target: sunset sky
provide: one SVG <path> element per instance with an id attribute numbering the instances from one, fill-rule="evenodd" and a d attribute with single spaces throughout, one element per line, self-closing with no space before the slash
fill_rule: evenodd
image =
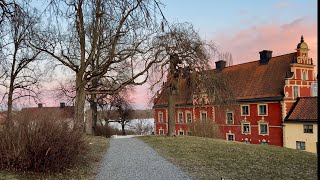
<path id="1" fill-rule="evenodd" d="M 313 58 L 315 65 L 317 62 L 317 0 L 295 0 L 285 1 L 267 0 L 263 1 L 247 0 L 226 0 L 222 1 L 218 0 L 163 0 L 163 12 L 169 23 L 175 23 L 190 22 L 199 33 L 201 37 L 207 41 L 212 40 L 218 48 L 219 52 L 231 52 L 233 59 L 233 64 L 238 64 L 246 62 L 255 61 L 259 59 L 259 51 L 266 49 L 273 51 L 273 56 L 294 52 L 297 44 L 299 43 L 302 34 L 306 42 L 309 46 L 309 56 Z M 148 85 L 143 85 L 135 88 L 132 98 L 135 108 L 142 109 L 151 108 L 153 104 L 148 104 L 151 94 L 148 89 Z M 48 106 L 55 106 L 59 104 L 59 100 L 47 96 L 44 103 Z"/>
<path id="2" fill-rule="evenodd" d="M 191 0 L 163 0 L 164 5 L 163 11 L 168 21 L 172 23 L 180 22 L 190 22 L 204 39 L 213 41 L 221 52 L 231 52 L 233 59 L 233 64 L 238 64 L 246 62 L 259 60 L 259 51 L 266 49 L 273 51 L 273 56 L 294 52 L 297 44 L 299 43 L 302 34 L 309 47 L 309 56 L 317 63 L 317 0 L 297 0 L 283 1 L 269 0 L 265 1 L 243 0 L 227 0 L 223 1 L 215 0 L 203 0 L 199 1 Z M 146 86 L 136 87 L 136 92 L 133 99 L 137 108 L 151 108 L 152 106 L 147 104 L 149 95 L 148 91 L 148 87 Z"/>

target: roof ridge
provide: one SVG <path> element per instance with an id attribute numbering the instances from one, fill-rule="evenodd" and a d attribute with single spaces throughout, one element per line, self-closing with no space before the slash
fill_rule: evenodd
<path id="1" fill-rule="evenodd" d="M 261 60 L 256 60 L 254 61 L 246 62 L 239 64 L 234 65 L 223 68 L 223 69 L 230 68 L 236 66 L 247 64 L 258 62 Z M 290 53 L 284 54 L 272 57 L 271 58 L 270 60 L 274 58 L 278 58 L 279 57 L 288 55 L 296 53 L 297 52 L 292 52 Z M 217 70 L 215 69 L 217 68 L 213 69 L 211 70 Z"/>

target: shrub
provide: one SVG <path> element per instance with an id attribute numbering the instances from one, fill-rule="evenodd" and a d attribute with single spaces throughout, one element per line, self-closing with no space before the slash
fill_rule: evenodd
<path id="1" fill-rule="evenodd" d="M 103 136 L 109 138 L 113 135 L 115 134 L 115 130 L 112 128 L 108 126 L 96 126 L 96 130 L 95 135 L 98 136 Z"/>
<path id="2" fill-rule="evenodd" d="M 7 169 L 25 171 L 48 172 L 57 172 L 69 167 L 75 162 L 76 158 L 86 150 L 86 147 L 82 131 L 74 129 L 70 120 L 63 120 L 54 117 L 60 117 L 55 113 L 33 113 L 21 112 L 16 118 L 13 127 L 3 129 L 0 133 L 0 165 L 2 169 Z"/>
<path id="3" fill-rule="evenodd" d="M 192 135 L 195 136 L 203 137 L 216 138 L 221 138 L 221 134 L 218 125 L 217 125 L 213 122 L 209 120 L 205 122 L 201 122 L 200 120 L 193 122 L 190 127 L 191 132 L 192 130 Z"/>

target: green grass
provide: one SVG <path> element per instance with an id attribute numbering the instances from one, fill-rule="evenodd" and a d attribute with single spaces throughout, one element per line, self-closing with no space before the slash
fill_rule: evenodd
<path id="1" fill-rule="evenodd" d="M 317 155 L 315 154 L 292 149 L 267 145 L 257 145 L 249 144 L 249 145 L 237 142 L 229 142 L 222 140 L 207 138 L 187 136 L 181 137 L 169 137 L 145 136 L 140 138 L 150 145 L 163 156 L 170 161 L 179 166 L 188 173 L 195 179 L 219 179 L 222 177 L 226 179 L 300 179 L 317 179 Z"/>
<path id="2" fill-rule="evenodd" d="M 89 147 L 87 153 L 79 158 L 73 167 L 70 168 L 61 173 L 43 173 L 21 172 L 14 172 L 0 171 L 0 180 L 6 180 L 39 179 L 72 179 L 76 180 L 80 179 L 87 180 L 94 180 L 97 174 L 97 172 L 100 162 L 108 147 L 109 143 L 109 139 L 104 137 L 96 136 L 86 136 L 86 141 Z"/>

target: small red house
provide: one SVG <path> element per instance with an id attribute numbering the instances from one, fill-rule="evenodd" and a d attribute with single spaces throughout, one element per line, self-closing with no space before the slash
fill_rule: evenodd
<path id="1" fill-rule="evenodd" d="M 260 52 L 260 60 L 250 62 L 227 67 L 225 67 L 225 61 L 221 60 L 216 63 L 216 69 L 210 70 L 213 73 L 217 73 L 223 75 L 235 98 L 236 103 L 229 107 L 218 106 L 210 103 L 206 94 L 201 95 L 201 97 L 195 96 L 188 88 L 188 79 L 181 79 L 178 84 L 179 88 L 178 94 L 176 99 L 175 114 L 176 114 L 175 129 L 177 135 L 184 135 L 193 134 L 190 130 L 190 124 L 197 121 L 210 120 L 217 124 L 220 129 L 221 136 L 227 140 L 234 141 L 257 144 L 267 144 L 283 146 L 283 120 L 297 97 L 317 96 L 316 92 L 317 82 L 314 73 L 314 67 L 312 59 L 308 57 L 308 47 L 301 36 L 301 40 L 297 47 L 296 52 L 272 57 L 272 51 L 264 50 Z M 155 122 L 155 134 L 161 135 L 167 134 L 168 104 L 168 94 L 166 90 L 162 90 L 158 95 L 154 102 Z"/>

